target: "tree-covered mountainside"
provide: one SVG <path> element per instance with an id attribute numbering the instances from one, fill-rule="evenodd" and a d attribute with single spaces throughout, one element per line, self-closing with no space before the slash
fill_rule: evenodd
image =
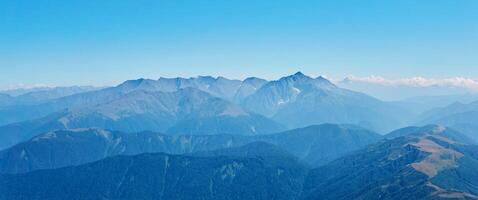
<path id="1" fill-rule="evenodd" d="M 304 185 L 303 199 L 309 199 L 478 199 L 478 172 L 473 169 L 478 169 L 477 146 L 464 136 L 457 132 L 441 126 L 428 126 L 426 127 L 413 127 L 396 131 L 394 136 L 344 157 L 311 171 Z"/>
<path id="2" fill-rule="evenodd" d="M 134 156 L 118 156 L 109 158 L 96 162 L 78 166 L 49 170 L 43 170 L 22 174 L 0 176 L 0 199 L 39 199 L 138 199 L 182 199 L 186 200 L 197 199 L 282 199 L 286 200 L 298 199 L 307 170 L 298 163 L 284 162 L 270 162 L 266 159 L 250 158 L 241 158 L 224 156 L 214 157 L 196 157 L 162 154 L 142 154 Z"/>
<path id="3" fill-rule="evenodd" d="M 412 127 L 399 130 L 386 139 L 341 157 L 325 165 L 315 168 L 301 162 L 299 158 L 276 145 L 260 141 L 240 146 L 198 151 L 182 155 L 173 155 L 161 153 L 113 156 L 94 162 L 62 168 L 34 171 L 26 173 L 0 175 L 0 199 L 305 199 L 383 199 L 387 200 L 404 199 L 478 199 L 478 146 L 459 133 L 441 126 L 427 126 L 425 127 Z"/>
<path id="4" fill-rule="evenodd" d="M 234 135 L 170 135 L 152 132 L 127 133 L 97 129 L 85 129 L 49 132 L 38 136 L 0 152 L 0 173 L 18 173 L 41 169 L 48 169 L 81 164 L 98 160 L 115 155 L 131 155 L 144 153 L 161 152 L 176 154 L 190 153 L 236 147 L 255 142 L 264 142 L 272 144 L 290 153 L 309 165 L 314 166 L 322 165 L 350 152 L 359 149 L 380 139 L 379 135 L 363 128 L 347 125 L 323 124 L 274 134 L 254 136 Z"/>

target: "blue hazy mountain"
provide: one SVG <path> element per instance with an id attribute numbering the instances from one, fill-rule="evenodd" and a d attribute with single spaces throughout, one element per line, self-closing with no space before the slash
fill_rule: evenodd
<path id="1" fill-rule="evenodd" d="M 166 132 L 170 134 L 233 134 L 254 135 L 277 132 L 284 130 L 283 126 L 269 119 L 257 114 L 247 112 L 237 105 L 194 88 L 186 88 L 173 92 L 152 92 L 145 90 L 137 90 L 120 95 L 109 95 L 104 97 L 108 99 L 119 96 L 113 100 L 103 103 L 69 109 L 48 116 L 37 120 L 30 121 L 7 125 L 0 128 L 1 148 L 5 148 L 44 132 L 61 129 L 70 129 L 96 127 L 127 132 L 150 131 Z"/>
<path id="2" fill-rule="evenodd" d="M 456 114 L 473 111 L 478 111 L 478 101 L 476 101 L 466 104 L 457 102 L 447 105 L 447 106 L 435 108 L 423 113 L 420 117 L 423 120 L 437 120 L 443 117 Z"/>
<path id="3" fill-rule="evenodd" d="M 244 80 L 241 85 L 237 90 L 233 98 L 234 102 L 242 102 L 244 99 L 253 94 L 269 81 L 266 81 L 266 80 L 254 77 L 249 77 Z"/>
<path id="4" fill-rule="evenodd" d="M 0 93 L 0 105 L 9 105 L 14 101 L 14 97 L 11 96 L 7 94 L 4 94 Z"/>
<path id="5" fill-rule="evenodd" d="M 71 87 L 67 87 L 41 88 L 14 90 L 0 92 L 0 125 L 35 119 L 46 115 L 65 107 L 60 104 L 49 104 L 47 103 L 56 99 L 77 94 L 101 89 L 101 88 L 89 86 L 73 86 Z"/>
<path id="6" fill-rule="evenodd" d="M 74 94 L 101 89 L 101 87 L 87 86 L 71 86 L 67 87 L 41 87 L 27 88 L 23 88 L 7 90 L 0 91 L 0 94 L 5 94 L 9 95 L 13 97 L 20 97 L 20 99 L 24 98 L 26 99 L 30 98 L 33 100 L 43 100 L 57 98 Z"/>
<path id="7" fill-rule="evenodd" d="M 252 77 L 242 81 L 238 80 L 233 80 L 222 77 L 200 76 L 193 78 L 161 78 L 157 80 L 142 79 L 127 81 L 120 86 L 130 91 L 135 90 L 158 91 L 167 92 L 173 92 L 187 88 L 194 88 L 208 93 L 212 95 L 229 101 L 236 102 L 241 100 L 254 92 L 267 82 L 266 80 Z"/>
<path id="8" fill-rule="evenodd" d="M 196 78 L 160 78 L 159 80 L 143 79 L 132 80 L 126 81 L 118 86 L 101 89 L 86 87 L 61 87 L 48 89 L 46 88 L 24 93 L 15 97 L 11 95 L 5 94 L 0 95 L 0 125 L 36 119 L 65 109 L 81 108 L 85 106 L 94 105 L 105 103 L 115 99 L 124 94 L 135 91 L 162 92 L 175 92 L 182 89 L 189 88 L 195 88 L 208 93 L 214 96 L 230 101 L 236 102 L 240 100 L 262 86 L 267 81 L 256 78 L 248 78 L 243 81 L 227 79 L 223 77 L 200 76 Z"/>
<path id="9" fill-rule="evenodd" d="M 427 126 L 425 127 L 410 127 L 395 131 L 388 139 L 372 145 L 336 160 L 324 166 L 315 169 L 310 172 L 304 186 L 303 199 L 474 199 L 478 198 L 478 174 L 476 170 L 478 166 L 478 149 L 475 143 L 469 143 L 469 139 L 457 132 L 441 126 Z"/>
<path id="10" fill-rule="evenodd" d="M 168 135 L 151 132 L 127 133 L 97 129 L 69 130 L 49 132 L 38 136 L 0 152 L 0 173 L 15 173 L 26 172 L 39 169 L 48 169 L 81 164 L 98 160 L 115 155 L 131 155 L 145 153 L 161 152 L 175 154 L 185 154 L 237 147 L 256 142 L 263 142 L 271 144 L 291 154 L 310 166 L 320 166 L 348 153 L 380 140 L 381 136 L 365 129 L 353 126 L 343 125 L 324 124 L 322 125 L 314 126 L 267 135 L 248 136 L 242 135 Z"/>
<path id="11" fill-rule="evenodd" d="M 375 142 L 381 139 L 380 135 L 370 130 L 353 125 L 321 124 L 323 125 L 314 125 L 303 128 L 294 129 L 280 133 L 268 135 L 256 136 L 261 140 L 275 145 L 292 153 L 306 163 L 312 166 L 319 166 L 327 163 L 341 156 Z"/>
<path id="12" fill-rule="evenodd" d="M 36 120 L 42 117 L 58 112 L 68 109 L 79 108 L 94 105 L 105 103 L 113 100 L 118 98 L 127 93 L 128 92 L 124 90 L 119 85 L 118 87 L 114 87 L 98 90 L 80 93 L 75 94 L 59 98 L 49 100 L 46 102 L 37 104 L 19 105 L 8 106 L 0 108 L 0 125 L 4 125 L 8 124 L 13 123 L 31 120 Z"/>
<path id="13" fill-rule="evenodd" d="M 429 84 L 432 82 L 422 77 L 416 77 L 401 79 L 388 79 L 381 77 L 372 76 L 370 77 L 362 77 L 363 79 L 355 77 L 347 77 L 340 81 L 335 82 L 337 85 L 344 88 L 365 93 L 383 100 L 394 101 L 404 101 L 412 103 L 417 103 L 430 108 L 429 106 L 435 107 L 438 106 L 443 106 L 457 101 L 465 103 L 478 100 L 478 91 L 470 87 L 458 84 L 454 86 L 445 84 Z"/>
<path id="14" fill-rule="evenodd" d="M 246 112 L 240 107 L 227 101 L 194 88 L 186 88 L 173 92 L 148 92 L 144 90 L 140 90 L 128 93 L 117 99 L 107 103 L 78 109 L 70 110 L 67 115 L 58 120 L 66 128 L 78 128 L 95 127 L 132 132 L 148 130 L 155 131 L 166 131 L 173 134 L 180 133 L 209 134 L 261 134 L 279 131 L 282 129 L 280 125 L 266 118 L 259 115 Z M 197 122 L 208 122 L 206 123 L 195 123 Z"/>
<path id="15" fill-rule="evenodd" d="M 459 103 L 468 104 L 478 100 L 478 94 L 474 93 L 466 93 L 464 94 L 449 95 L 427 96 L 419 96 L 408 98 L 404 100 L 403 101 L 417 104 L 423 107 L 425 107 L 429 109 L 448 106 L 449 105 L 455 103 Z"/>
<path id="16" fill-rule="evenodd" d="M 0 126 L 29 120 L 35 120 L 53 113 L 65 110 L 79 110 L 116 101 L 129 93 L 138 94 L 137 91 L 172 93 L 189 88 L 194 88 L 210 95 L 241 106 L 247 111 L 265 116 L 290 128 L 294 128 L 323 123 L 345 123 L 358 125 L 382 132 L 387 132 L 392 129 L 399 127 L 405 122 L 404 118 L 410 118 L 410 112 L 402 106 L 384 102 L 363 94 L 340 88 L 336 86 L 323 77 L 311 78 L 299 72 L 293 75 L 269 82 L 265 80 L 253 77 L 242 80 L 232 80 L 221 77 L 202 76 L 194 78 L 161 78 L 157 80 L 144 79 L 132 80 L 127 81 L 117 86 L 94 91 L 80 93 L 58 98 L 50 99 L 42 103 L 30 105 L 19 105 L 0 108 Z M 211 123 L 211 119 L 204 119 L 204 122 L 186 120 L 184 124 L 199 123 Z"/>
<path id="17" fill-rule="evenodd" d="M 467 104 L 459 103 L 454 103 L 447 106 L 446 107 L 436 108 L 422 114 L 417 121 L 417 124 L 439 124 L 447 126 L 457 130 L 478 142 L 478 101 L 475 101 Z"/>
<path id="18" fill-rule="evenodd" d="M 398 129 L 389 133 L 384 136 L 384 138 L 389 139 L 394 139 L 399 137 L 412 136 L 420 136 L 426 134 L 433 134 L 438 133 L 438 134 L 457 142 L 468 144 L 475 144 L 476 142 L 472 140 L 464 134 L 454 129 L 438 125 L 427 125 L 425 126 L 411 126 Z"/>
<path id="19" fill-rule="evenodd" d="M 138 90 L 152 91 L 173 92 L 187 88 L 194 88 L 231 102 L 238 102 L 244 98 L 252 94 L 266 83 L 268 82 L 265 80 L 253 77 L 247 78 L 242 81 L 238 80 L 233 80 L 222 77 L 200 76 L 193 78 L 161 78 L 157 80 L 146 79 L 130 80 L 116 87 L 127 92 Z"/>
<path id="20" fill-rule="evenodd" d="M 103 104 L 116 99 L 136 89 L 133 88 L 139 87 L 143 79 L 135 81 L 128 81 L 115 87 L 111 87 L 93 91 L 79 93 L 49 100 L 38 104 L 17 105 L 0 107 L 0 125 L 5 125 L 11 123 L 33 120 L 58 112 L 68 109 L 80 108 L 94 105 Z"/>
<path id="21" fill-rule="evenodd" d="M 30 105 L 0 107 L 0 125 L 28 120 L 33 120 L 66 109 L 81 108 L 87 106 L 102 104 L 116 99 L 121 96 L 134 91 L 163 92 L 175 92 L 181 89 L 190 88 L 195 88 L 222 99 L 242 105 L 248 110 L 267 116 L 284 123 L 292 128 L 301 127 L 308 125 L 324 123 L 345 123 L 356 124 L 381 131 L 397 127 L 404 115 L 403 109 L 389 103 L 385 103 L 363 94 L 339 88 L 323 77 L 311 78 L 299 72 L 293 75 L 269 82 L 265 80 L 253 77 L 242 80 L 232 80 L 222 77 L 201 76 L 194 78 L 161 78 L 157 80 L 141 79 L 127 81 L 117 86 L 95 91 L 85 92 L 57 98 L 50 97 L 46 102 Z M 287 118 L 291 115 L 300 114 L 292 119 Z"/>
<path id="22" fill-rule="evenodd" d="M 173 78 L 169 79 L 165 78 L 160 78 L 157 84 L 161 85 L 164 87 L 168 87 L 168 90 L 172 91 L 176 91 L 183 88 L 192 87 L 209 93 L 213 95 L 224 99 L 231 100 L 235 94 L 235 93 L 240 86 L 242 82 L 238 80 L 230 80 L 223 77 L 219 77 L 215 78 L 210 76 L 198 76 L 200 77 L 187 79 L 183 78 Z"/>
<path id="23" fill-rule="evenodd" d="M 72 95 L 75 94 L 97 90 L 102 89 L 98 87 L 88 86 L 72 86 L 70 87 L 55 87 L 49 88 L 49 87 L 26 89 L 20 89 L 4 91 L 0 91 L 0 108 L 9 106 L 20 105 L 29 105 L 42 103 L 46 102 L 50 100 Z M 4 99 L 5 95 L 9 97 L 8 99 Z"/>
<path id="24" fill-rule="evenodd" d="M 244 158 L 233 156 L 201 157 L 161 154 L 143 154 L 134 156 L 118 156 L 83 165 L 51 170 L 41 170 L 24 174 L 8 175 L 0 175 L 0 199 L 88 199 L 183 199 L 187 200 L 200 199 L 297 199 L 301 191 L 303 181 L 307 172 L 306 168 L 295 162 L 270 162 L 266 159 L 252 158 Z"/>
<path id="25" fill-rule="evenodd" d="M 37 87 L 23 88 L 19 87 L 21 88 L 12 89 L 0 90 L 0 94 L 5 94 L 11 96 L 19 96 L 23 94 L 34 92 L 50 90 L 52 88 L 46 87 Z"/>
<path id="26" fill-rule="evenodd" d="M 242 103 L 243 107 L 271 118 L 292 128 L 301 127 L 314 124 L 327 123 L 341 123 L 356 124 L 376 131 L 385 132 L 401 126 L 403 122 L 403 117 L 409 114 L 405 110 L 390 103 L 386 103 L 364 94 L 340 88 L 335 85 L 323 77 L 312 78 L 301 73 L 297 72 L 296 74 L 282 78 L 278 80 L 269 82 L 262 87 L 256 92 L 245 99 Z"/>
<path id="27" fill-rule="evenodd" d="M 373 130 L 383 132 L 402 123 L 407 109 L 375 99 L 366 95 L 339 88 L 324 78 L 311 78 L 301 73 L 296 74 L 269 82 L 256 78 L 248 78 L 243 81 L 231 80 L 221 77 L 202 76 L 195 78 L 162 78 L 158 80 L 142 79 L 126 81 L 117 86 L 94 91 L 80 93 L 51 100 L 45 103 L 33 105 L 8 107 L 0 110 L 0 119 L 7 121 L 24 121 L 16 123 L 4 124 L 0 129 L 0 148 L 5 148 L 44 132 L 59 129 L 95 127 L 128 132 L 134 132 L 147 130 L 165 132 L 171 134 L 260 134 L 281 131 L 285 127 L 294 128 L 323 123 L 339 123 L 358 124 Z"/>

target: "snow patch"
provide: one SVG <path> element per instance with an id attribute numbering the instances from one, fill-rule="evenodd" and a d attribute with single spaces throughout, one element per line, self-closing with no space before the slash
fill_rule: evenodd
<path id="1" fill-rule="evenodd" d="M 297 94 L 301 93 L 301 90 L 295 87 L 293 87 L 292 90 Z"/>
<path id="2" fill-rule="evenodd" d="M 281 105 L 286 103 L 287 102 L 282 99 L 279 99 L 277 103 L 277 105 Z"/>

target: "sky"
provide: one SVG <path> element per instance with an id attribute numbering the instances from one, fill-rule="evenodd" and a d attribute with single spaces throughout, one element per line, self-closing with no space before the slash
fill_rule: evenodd
<path id="1" fill-rule="evenodd" d="M 392 80 L 422 77 L 433 79 L 444 79 L 458 77 L 478 80 L 478 0 L 402 0 L 398 1 L 370 0 L 332 0 L 328 1 L 286 0 L 263 1 L 251 0 L 230 1 L 216 0 L 81 0 L 35 0 L 0 0 L 0 89 L 22 86 L 46 85 L 55 86 L 78 85 L 113 85 L 128 79 L 207 75 L 220 76 L 239 79 L 251 76 L 273 79 L 299 71 L 315 76 L 322 75 L 336 79 L 347 77 L 384 77 Z"/>

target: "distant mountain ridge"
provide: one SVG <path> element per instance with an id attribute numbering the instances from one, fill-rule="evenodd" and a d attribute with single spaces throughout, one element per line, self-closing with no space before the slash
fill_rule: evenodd
<path id="1" fill-rule="evenodd" d="M 79 93 L 87 92 L 102 89 L 102 87 L 84 86 L 72 86 L 68 87 L 46 87 L 27 89 L 18 89 L 12 90 L 0 91 L 0 96 L 8 96 L 11 98 L 10 101 L 0 101 L 0 107 L 15 105 L 36 104 L 46 102 L 46 101 L 71 95 Z"/>
<path id="2" fill-rule="evenodd" d="M 275 81 L 268 81 L 254 77 L 243 80 L 232 80 L 221 77 L 202 76 L 194 78 L 161 78 L 157 80 L 144 79 L 130 80 L 116 86 L 93 91 L 85 92 L 50 100 L 44 103 L 34 105 L 7 107 L 0 109 L 0 126 L 3 120 L 20 122 L 6 124 L 0 127 L 0 150 L 41 133 L 59 129 L 96 127 L 127 132 L 150 131 L 158 131 L 173 134 L 242 134 L 249 135 L 270 133 L 292 128 L 298 128 L 321 123 L 354 124 L 383 133 L 401 126 L 410 114 L 405 109 L 394 104 L 380 101 L 364 94 L 339 88 L 323 77 L 311 78 L 299 72 Z"/>
<path id="3" fill-rule="evenodd" d="M 212 95 L 229 101 L 238 102 L 244 97 L 249 95 L 254 92 L 268 81 L 253 77 L 242 80 L 244 81 L 228 79 L 220 76 L 216 78 L 209 76 L 199 76 L 195 78 L 161 78 L 157 80 L 145 79 L 131 80 L 125 82 L 118 86 L 125 89 L 136 90 L 156 91 L 169 92 L 173 92 L 187 88 L 194 88 L 208 93 Z"/>
<path id="4" fill-rule="evenodd" d="M 105 88 L 95 91 L 88 91 L 75 93 L 71 95 L 58 96 L 58 98 L 51 98 L 25 105 L 17 105 L 12 103 L 15 98 L 7 95 L 0 95 L 0 125 L 2 125 L 29 120 L 34 120 L 65 109 L 71 109 L 94 105 L 108 102 L 117 98 L 127 93 L 135 91 L 162 92 L 173 92 L 190 87 L 195 88 L 208 93 L 214 96 L 230 101 L 238 101 L 256 90 L 267 81 L 256 78 L 248 78 L 243 81 L 227 79 L 223 77 L 214 78 L 209 76 L 200 76 L 196 78 L 161 78 L 157 80 L 146 79 L 128 80 L 117 86 Z"/>
<path id="5" fill-rule="evenodd" d="M 269 143 L 297 157 L 303 162 L 311 166 L 317 166 L 325 164 L 349 152 L 359 149 L 380 139 L 380 135 L 359 127 L 344 125 L 324 124 L 267 135 L 248 136 L 242 135 L 168 135 L 151 132 L 129 133 L 92 129 L 69 130 L 49 132 L 38 136 L 0 152 L 0 173 L 18 173 L 41 169 L 55 168 L 86 163 L 117 155 L 131 155 L 145 153 L 161 152 L 175 154 L 185 154 L 231 148 L 257 142 Z"/>
<path id="6" fill-rule="evenodd" d="M 478 142 L 478 101 L 475 101 L 467 104 L 459 103 L 454 103 L 444 107 L 436 108 L 422 114 L 417 120 L 416 124 L 420 125 L 427 124 L 439 124 L 453 128 L 466 135 L 477 142 Z"/>
<path id="7" fill-rule="evenodd" d="M 39 118 L 60 110 L 67 108 L 61 103 L 48 103 L 62 98 L 73 95 L 102 89 L 101 87 L 83 86 L 74 86 L 70 87 L 41 88 L 22 90 L 2 91 L 6 93 L 0 92 L 0 126 L 3 125 Z"/>
<path id="8" fill-rule="evenodd" d="M 194 88 L 187 88 L 172 92 L 152 92 L 144 90 L 136 90 L 123 94 L 106 95 L 106 99 L 113 99 L 104 103 L 65 110 L 34 121 L 29 121 L 0 127 L 0 137 L 9 138 L 0 142 L 0 149 L 28 139 L 41 133 L 60 129 L 70 129 L 96 127 L 127 132 L 150 131 L 158 131 L 173 134 L 231 134 L 254 135 L 277 132 L 285 130 L 283 126 L 263 116 L 245 111 L 237 105 Z"/>
<path id="9" fill-rule="evenodd" d="M 36 96 L 40 94 L 46 95 L 49 94 L 49 96 L 67 96 L 72 94 L 77 93 L 95 90 L 101 89 L 104 87 L 90 86 L 60 86 L 56 87 L 40 87 L 24 88 L 12 89 L 4 90 L 0 90 L 0 94 L 6 94 L 13 97 L 26 96 Z M 52 94 L 57 94 L 55 95 Z"/>

